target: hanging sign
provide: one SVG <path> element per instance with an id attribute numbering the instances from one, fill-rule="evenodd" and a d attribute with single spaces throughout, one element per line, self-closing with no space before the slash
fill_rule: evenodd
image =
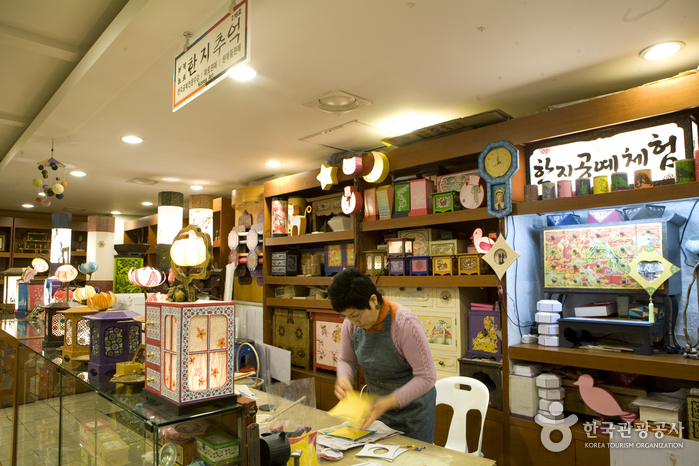
<path id="1" fill-rule="evenodd" d="M 643 169 L 651 169 L 652 179 L 656 181 L 673 178 L 675 174 L 674 161 L 692 157 L 692 146 L 697 144 L 697 125 L 689 113 L 680 113 L 629 123 L 612 128 L 537 142 L 525 146 L 525 153 L 528 166 L 529 185 L 538 185 L 548 182 L 555 183 L 560 180 L 584 179 L 599 176 L 609 176 L 616 173 L 631 173 Z"/>
<path id="2" fill-rule="evenodd" d="M 203 34 L 183 52 L 175 58 L 173 92 L 173 112 L 179 109 L 199 95 L 219 82 L 231 68 L 242 63 L 248 59 L 248 0 L 243 0 L 235 6 L 234 10 L 226 15 Z"/>

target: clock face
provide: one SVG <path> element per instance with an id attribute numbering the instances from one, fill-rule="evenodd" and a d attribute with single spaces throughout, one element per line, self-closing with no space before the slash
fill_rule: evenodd
<path id="1" fill-rule="evenodd" d="M 512 156 L 509 151 L 502 147 L 497 147 L 487 153 L 484 160 L 484 167 L 490 176 L 496 178 L 504 176 L 509 169 L 512 163 Z"/>

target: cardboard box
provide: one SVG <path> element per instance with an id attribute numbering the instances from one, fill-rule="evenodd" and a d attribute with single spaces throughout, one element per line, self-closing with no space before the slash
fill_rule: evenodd
<path id="1" fill-rule="evenodd" d="M 561 387 L 557 388 L 538 388 L 538 397 L 544 399 L 551 401 L 559 401 L 565 399 L 565 389 Z"/>
<path id="2" fill-rule="evenodd" d="M 559 337 L 554 335 L 539 335 L 538 340 L 538 344 L 542 346 L 559 346 Z"/>
<path id="3" fill-rule="evenodd" d="M 537 311 L 548 312 L 554 312 L 558 313 L 562 312 L 562 303 L 556 300 L 541 300 L 537 302 Z"/>
<path id="4" fill-rule="evenodd" d="M 538 395 L 534 377 L 527 377 L 510 374 L 510 412 L 512 414 L 531 419 L 537 414 L 538 408 Z"/>
<path id="5" fill-rule="evenodd" d="M 543 373 L 536 377 L 536 386 L 540 388 L 547 388 L 545 389 L 554 388 L 559 388 L 562 386 L 562 382 L 561 377 L 555 374 L 549 373 Z"/>
<path id="6" fill-rule="evenodd" d="M 556 312 L 537 312 L 535 315 L 535 320 L 537 323 L 548 324 L 552 324 L 557 323 L 559 319 L 561 314 Z"/>

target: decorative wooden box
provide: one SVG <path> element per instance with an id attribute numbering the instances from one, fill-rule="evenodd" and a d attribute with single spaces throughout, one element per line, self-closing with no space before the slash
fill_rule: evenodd
<path id="1" fill-rule="evenodd" d="M 295 276 L 299 274 L 300 270 L 299 252 L 295 251 L 272 252 L 272 276 Z"/>
<path id="2" fill-rule="evenodd" d="M 409 238 L 414 239 L 413 248 L 413 254 L 419 256 L 430 255 L 430 245 L 432 241 L 438 241 L 442 230 L 430 228 L 426 228 L 424 229 L 402 230 L 398 232 L 398 238 Z"/>
<path id="3" fill-rule="evenodd" d="M 429 256 L 413 256 L 408 258 L 410 274 L 408 275 L 427 276 L 431 275 L 431 260 Z"/>
<path id="4" fill-rule="evenodd" d="M 336 312 L 331 310 L 317 309 L 307 309 L 313 324 L 313 369 L 315 372 L 318 368 L 336 371 L 340 348 L 342 323 L 344 319 Z"/>
<path id="5" fill-rule="evenodd" d="M 314 248 L 312 249 L 302 249 L 300 252 L 300 267 L 302 275 L 319 276 L 322 274 L 322 267 L 324 260 L 324 248 Z M 318 255 L 318 258 L 314 260 L 314 256 Z"/>
<path id="6" fill-rule="evenodd" d="M 393 208 L 394 202 L 394 187 L 391 185 L 385 185 L 377 188 L 376 193 L 376 200 L 378 212 L 379 219 L 390 219 L 392 215 Z"/>
<path id="7" fill-rule="evenodd" d="M 543 283 L 545 292 L 593 291 L 598 292 L 646 294 L 642 287 L 628 275 L 631 262 L 640 254 L 647 244 L 651 244 L 655 250 L 667 260 L 676 265 L 681 263 L 679 247 L 679 228 L 686 220 L 675 213 L 672 217 L 612 223 L 551 227 L 542 227 L 540 240 L 543 257 Z M 681 274 L 673 274 L 655 293 L 674 295 L 681 293 Z"/>
<path id="8" fill-rule="evenodd" d="M 205 461 L 207 465 L 216 466 L 221 466 L 233 464 L 239 464 L 241 457 L 241 449 L 240 440 L 220 430 L 212 430 L 212 431 L 195 436 L 197 447 L 196 456 Z"/>
<path id="9" fill-rule="evenodd" d="M 342 208 L 341 204 L 343 193 L 334 194 L 306 199 L 312 208 L 312 227 L 313 231 L 321 231 L 321 229 L 328 219 L 332 216 L 342 214 Z"/>
<path id="10" fill-rule="evenodd" d="M 415 180 L 411 180 L 410 183 L 411 209 L 408 216 L 418 216 L 432 213 L 432 208 L 431 195 L 434 191 L 434 182 L 427 179 L 419 179 Z"/>
<path id="11" fill-rule="evenodd" d="M 120 362 L 132 361 L 141 342 L 141 323 L 132 319 L 140 314 L 134 311 L 126 311 L 114 310 L 106 311 L 84 317 L 90 322 L 90 361 L 88 365 L 88 372 L 94 376 L 116 370 L 116 364 Z"/>
<path id="12" fill-rule="evenodd" d="M 482 254 L 475 252 L 473 253 L 457 254 L 458 274 L 461 275 L 471 275 L 475 274 L 478 275 L 485 274 L 487 270 L 487 265 L 482 259 Z"/>
<path id="13" fill-rule="evenodd" d="M 354 243 L 345 243 L 343 244 L 325 245 L 324 256 L 324 275 L 329 276 L 339 272 L 348 267 L 355 267 L 355 248 Z"/>
<path id="14" fill-rule="evenodd" d="M 456 239 L 446 239 L 448 240 L 430 241 L 429 256 L 466 253 L 468 248 L 468 243 L 466 240 Z"/>
<path id="15" fill-rule="evenodd" d="M 394 209 L 393 218 L 399 218 L 408 217 L 409 215 L 411 203 L 410 202 L 410 182 L 404 182 L 394 184 Z"/>
<path id="16" fill-rule="evenodd" d="M 311 369 L 312 351 L 312 339 L 311 322 L 307 312 L 303 309 L 274 308 L 273 313 L 273 345 L 291 352 L 291 364 L 302 367 L 307 370 Z"/>
<path id="17" fill-rule="evenodd" d="M 408 262 L 408 258 L 404 257 L 388 257 L 388 276 L 405 276 L 407 271 Z"/>
<path id="18" fill-rule="evenodd" d="M 19 319 L 25 318 L 27 314 L 34 310 L 37 306 L 43 306 L 44 302 L 44 289 L 43 280 L 33 279 L 28 282 L 20 281 L 17 284 L 17 296 L 15 310 L 15 317 Z"/>
<path id="19" fill-rule="evenodd" d="M 431 193 L 433 210 L 434 213 L 440 213 L 453 211 L 462 209 L 459 199 L 459 191 L 445 191 L 441 192 Z"/>
<path id="20" fill-rule="evenodd" d="M 470 309 L 469 314 L 468 332 L 469 338 L 468 350 L 465 357 L 470 358 L 477 357 L 484 358 L 493 358 L 497 361 L 501 360 L 502 354 L 501 318 L 499 312 L 493 311 Z"/>
<path id="21" fill-rule="evenodd" d="M 437 255 L 435 256 L 431 256 L 432 262 L 432 269 L 433 275 L 453 275 L 457 274 L 457 270 L 456 255 Z"/>
<path id="22" fill-rule="evenodd" d="M 478 175 L 478 170 L 470 170 L 466 171 L 437 176 L 436 189 L 438 191 L 459 191 L 463 185 L 467 182 L 470 175 Z"/>
<path id="23" fill-rule="evenodd" d="M 157 395 L 163 400 L 179 407 L 235 395 L 233 377 L 235 367 L 233 350 L 235 337 L 234 325 L 235 307 L 234 302 L 217 302 L 219 301 L 188 303 L 146 302 L 146 340 L 145 389 L 149 392 Z"/>

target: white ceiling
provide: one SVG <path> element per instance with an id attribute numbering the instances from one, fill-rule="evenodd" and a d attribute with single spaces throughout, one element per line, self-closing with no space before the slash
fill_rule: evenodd
<path id="1" fill-rule="evenodd" d="M 247 83 L 226 79 L 178 111 L 171 110 L 174 57 L 183 50 L 185 30 L 197 37 L 228 12 L 229 0 L 0 0 L 0 210 L 22 211 L 22 203 L 35 203 L 34 212 L 72 212 L 78 214 L 107 214 L 114 209 L 136 217 L 156 213 L 159 191 L 179 191 L 191 195 L 190 184 L 204 184 L 203 195 L 230 196 L 231 190 L 282 173 L 289 174 L 314 169 L 336 150 L 299 139 L 354 120 L 387 129 L 389 123 L 405 115 L 429 114 L 437 123 L 498 108 L 515 117 L 545 111 L 548 106 L 623 90 L 699 66 L 699 0 L 412 0 L 250 0 L 250 65 L 259 75 Z M 37 191 L 31 180 L 38 176 L 37 162 L 49 158 L 53 140 L 55 159 L 89 174 L 84 178 L 68 177 L 65 197 L 46 208 L 34 202 Z M 373 104 L 337 117 L 302 104 L 336 88 L 367 99 Z M 663 62 L 642 61 L 638 53 L 648 45 L 668 40 L 682 40 L 687 46 L 677 55 Z M 146 141 L 139 145 L 127 145 L 119 139 L 126 134 L 140 135 Z M 125 182 L 133 178 L 149 178 L 160 182 L 148 187 Z M 285 164 L 272 170 L 262 163 L 273 158 Z M 162 177 L 179 177 L 182 182 L 163 182 Z M 153 201 L 154 207 L 142 207 L 141 201 Z"/>

